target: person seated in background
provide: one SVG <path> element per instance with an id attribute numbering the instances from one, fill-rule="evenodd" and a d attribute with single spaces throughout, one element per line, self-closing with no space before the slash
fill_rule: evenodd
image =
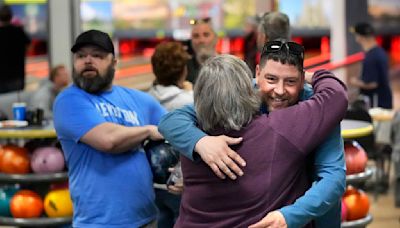
<path id="1" fill-rule="evenodd" d="M 155 52 L 151 58 L 152 69 L 156 78 L 152 86 L 149 90 L 149 93 L 153 96 L 169 111 L 182 107 L 184 105 L 193 103 L 193 97 L 192 84 L 186 80 L 188 74 L 186 63 L 190 57 L 183 47 L 183 45 L 177 42 L 165 42 L 160 44 L 156 47 Z"/>
<path id="2" fill-rule="evenodd" d="M 59 92 L 60 92 L 68 85 L 70 81 L 70 77 L 65 66 L 63 65 L 57 65 L 51 69 L 50 73 L 49 78 L 44 80 L 40 82 L 39 88 L 33 93 L 31 98 L 29 102 L 29 109 L 42 109 L 44 114 L 44 119 L 53 119 L 53 113 L 52 111 L 53 107 L 53 103 L 55 99 Z"/>
<path id="3" fill-rule="evenodd" d="M 202 64 L 209 58 L 216 55 L 217 35 L 212 26 L 211 18 L 207 17 L 208 18 L 196 19 L 189 21 L 193 25 L 191 33 L 191 45 L 194 52 L 194 56 L 188 60 L 187 64 L 188 70 L 188 75 L 187 80 L 194 84 L 195 82 Z"/>
<path id="4" fill-rule="evenodd" d="M 175 227 L 245 227 L 258 221 L 269 212 L 275 210 L 292 203 L 303 194 L 309 187 L 308 176 L 305 169 L 307 154 L 314 150 L 341 120 L 345 113 L 347 106 L 347 95 L 344 84 L 332 74 L 326 71 L 315 72 L 312 81 L 315 92 L 311 99 L 294 105 L 289 108 L 275 111 L 267 115 L 259 114 L 260 99 L 253 88 L 251 71 L 243 61 L 236 57 L 229 55 L 221 55 L 209 59 L 202 67 L 194 89 L 194 103 L 199 127 L 211 135 L 219 135 L 223 134 L 232 137 L 242 137 L 243 141 L 239 146 L 232 146 L 248 164 L 243 169 L 245 174 L 235 181 L 218 179 L 204 161 L 196 163 L 181 155 L 184 184 L 180 214 Z M 304 81 L 304 73 L 297 68 L 302 62 L 294 60 L 299 58 L 285 51 L 277 53 L 273 50 L 268 55 L 276 56 L 268 58 L 265 70 L 273 66 L 280 69 L 285 66 L 291 70 L 286 72 L 294 80 Z M 170 134 L 165 132 L 163 126 L 175 111 L 162 118 L 159 127 L 160 131 L 168 141 Z M 287 58 L 285 63 L 280 62 L 278 57 Z M 236 196 L 243 196 L 239 200 Z"/>
<path id="5" fill-rule="evenodd" d="M 152 86 L 148 92 L 153 96 L 169 111 L 179 108 L 187 104 L 193 104 L 193 95 L 192 84 L 186 80 L 187 74 L 187 70 L 186 63 L 190 57 L 181 43 L 175 42 L 165 42 L 158 45 L 157 46 L 151 60 L 152 68 L 156 78 Z M 181 199 L 180 195 L 169 193 L 165 184 L 154 184 L 156 199 L 156 204 L 160 212 L 158 220 L 158 228 L 172 228 L 179 214 L 179 210 Z"/>

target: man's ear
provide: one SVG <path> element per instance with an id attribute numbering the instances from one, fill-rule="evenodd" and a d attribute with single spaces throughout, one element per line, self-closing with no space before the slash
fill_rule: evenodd
<path id="1" fill-rule="evenodd" d="M 256 83 L 258 86 L 259 82 L 260 68 L 259 64 L 256 65 L 255 74 Z"/>

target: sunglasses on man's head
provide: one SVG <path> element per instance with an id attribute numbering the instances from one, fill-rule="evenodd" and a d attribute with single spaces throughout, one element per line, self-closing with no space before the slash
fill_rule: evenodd
<path id="1" fill-rule="evenodd" d="M 192 25 L 195 25 L 201 23 L 207 23 L 211 22 L 211 18 L 209 17 L 205 17 L 207 18 L 196 19 L 192 19 L 188 22 Z"/>
<path id="2" fill-rule="evenodd" d="M 285 48 L 287 52 L 291 54 L 299 56 L 303 59 L 304 59 L 304 52 L 305 50 L 303 46 L 297 43 L 293 42 L 272 41 L 271 41 L 268 41 L 264 46 L 262 50 L 262 54 L 275 53 L 280 51 L 284 51 Z"/>

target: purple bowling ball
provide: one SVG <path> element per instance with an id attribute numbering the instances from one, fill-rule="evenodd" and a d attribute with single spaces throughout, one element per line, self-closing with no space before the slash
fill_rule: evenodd
<path id="1" fill-rule="evenodd" d="M 31 167 L 34 173 L 53 173 L 62 171 L 64 168 L 65 163 L 64 162 L 64 157 L 62 151 L 55 147 L 41 147 L 34 150 L 31 160 Z"/>

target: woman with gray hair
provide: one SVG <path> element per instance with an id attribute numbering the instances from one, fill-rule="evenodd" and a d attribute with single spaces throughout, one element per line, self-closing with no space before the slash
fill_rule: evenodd
<path id="1" fill-rule="evenodd" d="M 222 180 L 215 176 L 213 172 L 204 161 L 194 162 L 181 155 L 181 162 L 184 181 L 184 186 L 179 217 L 174 227 L 246 227 L 262 219 L 267 213 L 292 203 L 309 188 L 308 177 L 305 171 L 306 159 L 309 151 L 316 147 L 341 120 L 347 108 L 347 94 L 343 84 L 331 74 L 318 73 L 314 75 L 312 84 L 316 92 L 311 99 L 284 109 L 277 110 L 269 114 L 259 114 L 259 99 L 253 87 L 251 71 L 243 61 L 236 57 L 229 55 L 220 55 L 207 60 L 201 70 L 194 89 L 194 103 L 199 127 L 211 135 L 219 135 L 223 134 L 232 137 L 243 137 L 242 143 L 231 147 L 248 163 L 243 169 L 245 174 L 235 181 L 228 179 Z M 332 109 L 337 113 L 333 116 Z"/>
<path id="2" fill-rule="evenodd" d="M 260 105 L 260 99 L 256 94 L 253 88 L 252 81 L 252 74 L 249 68 L 244 62 L 233 56 L 229 55 L 220 55 L 207 62 L 206 67 L 201 71 L 201 78 L 195 86 L 194 91 L 194 102 L 198 120 L 203 130 L 208 131 L 212 131 L 220 128 L 228 131 L 233 130 L 239 130 L 250 122 L 255 114 L 258 113 Z"/>

